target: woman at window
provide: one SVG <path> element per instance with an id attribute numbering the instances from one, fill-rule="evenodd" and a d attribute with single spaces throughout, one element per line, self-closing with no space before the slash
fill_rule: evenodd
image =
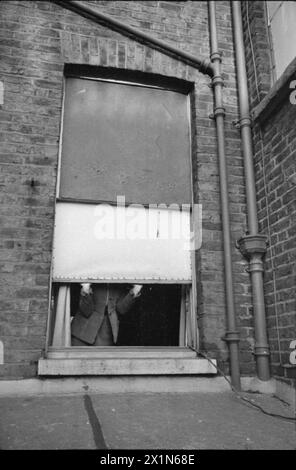
<path id="1" fill-rule="evenodd" d="M 120 284 L 97 284 L 83 283 L 81 287 L 78 310 L 73 319 L 71 325 L 71 342 L 72 346 L 112 346 L 116 344 L 118 335 L 119 325 L 119 320 L 118 315 L 123 315 L 130 310 L 141 293 L 142 285 L 134 285 L 127 293 Z"/>

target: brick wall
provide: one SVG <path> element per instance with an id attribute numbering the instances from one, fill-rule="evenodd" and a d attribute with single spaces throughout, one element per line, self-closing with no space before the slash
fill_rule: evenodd
<path id="1" fill-rule="evenodd" d="M 27 377 L 36 375 L 36 364 L 45 346 L 56 177 L 62 100 L 63 67 L 65 63 L 71 63 L 118 67 L 186 79 L 195 83 L 194 102 L 192 113 L 193 127 L 193 172 L 195 201 L 203 204 L 203 248 L 197 253 L 198 307 L 201 347 L 217 358 L 224 369 L 228 371 L 228 350 L 223 338 L 226 328 L 220 199 L 215 124 L 209 117 L 213 110 L 213 97 L 209 77 L 178 61 L 123 36 L 50 2 L 2 1 L 0 5 L 1 17 L 0 42 L 1 64 L 0 80 L 4 82 L 4 103 L 1 110 L 1 240 L 0 253 L 1 339 L 4 343 L 5 363 L 0 366 L 1 377 Z M 249 277 L 245 270 L 246 264 L 233 244 L 246 230 L 245 193 L 239 131 L 233 127 L 232 121 L 237 119 L 237 103 L 231 19 L 229 2 L 220 1 L 217 6 L 219 46 L 223 54 L 223 72 L 225 80 L 226 138 L 233 247 L 235 294 L 238 324 L 241 334 L 241 352 L 242 372 L 248 374 L 255 372 L 252 353 L 253 331 Z M 113 16 L 197 56 L 205 57 L 209 56 L 209 42 L 207 8 L 207 2 L 137 2 L 99 1 L 88 3 Z"/>
<path id="2" fill-rule="evenodd" d="M 264 1 L 242 1 L 242 14 L 245 45 L 245 50 L 248 73 L 249 87 L 250 103 L 254 106 L 258 104 L 266 95 L 270 89 L 273 81 L 272 74 L 272 60 L 270 46 L 270 42 L 267 25 L 266 11 Z M 253 57 L 257 66 L 254 67 Z M 252 39 L 250 43 L 250 34 Z"/>
<path id="3" fill-rule="evenodd" d="M 256 120 L 253 127 L 254 149 L 258 210 L 260 231 L 268 235 L 270 244 L 267 253 L 265 263 L 265 293 L 269 342 L 271 349 L 272 374 L 282 378 L 290 374 L 282 365 L 289 363 L 290 341 L 296 338 L 296 298 L 295 294 L 296 280 L 295 262 L 296 256 L 296 182 L 295 178 L 296 168 L 296 130 L 295 126 L 296 112 L 296 106 L 290 103 L 287 93 L 272 113 L 268 115 L 264 121 Z M 264 98 L 268 99 L 272 82 L 270 68 L 271 58 L 263 2 L 248 2 L 249 24 L 255 56 L 253 61 L 247 18 L 247 2 L 243 2 L 244 30 L 251 108 L 255 112 L 257 104 Z M 255 80 L 255 67 L 257 71 L 257 88 Z M 259 87 L 259 99 L 257 91 Z"/>

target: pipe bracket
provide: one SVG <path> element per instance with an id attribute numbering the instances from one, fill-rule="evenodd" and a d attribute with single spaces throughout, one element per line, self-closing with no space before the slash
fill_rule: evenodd
<path id="1" fill-rule="evenodd" d="M 222 106 L 217 106 L 216 108 L 215 106 L 214 113 L 214 117 L 216 118 L 218 116 L 223 116 L 224 118 L 225 114 L 225 108 Z"/>
<path id="2" fill-rule="evenodd" d="M 251 127 L 252 125 L 252 121 L 250 117 L 251 116 L 245 116 L 240 118 L 238 124 L 240 129 L 242 129 L 244 127 Z"/>
<path id="3" fill-rule="evenodd" d="M 253 354 L 256 356 L 269 356 L 270 354 L 270 349 L 268 345 L 263 345 L 257 344 L 259 345 L 255 345 Z"/>
<path id="4" fill-rule="evenodd" d="M 240 124 L 238 118 L 237 120 L 233 120 L 232 123 L 233 127 L 237 128 L 235 129 L 240 129 Z"/>
<path id="5" fill-rule="evenodd" d="M 240 336 L 238 331 L 226 331 L 224 338 L 223 336 L 222 339 L 224 341 L 230 343 L 238 343 L 240 340 Z"/>

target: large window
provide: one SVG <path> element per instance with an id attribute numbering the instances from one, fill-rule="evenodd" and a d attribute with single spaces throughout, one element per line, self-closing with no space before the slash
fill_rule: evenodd
<path id="1" fill-rule="evenodd" d="M 296 1 L 267 1 L 267 10 L 269 31 L 270 35 L 273 53 L 274 66 L 274 75 L 277 80 L 291 61 L 295 58 L 296 54 Z"/>
<path id="2" fill-rule="evenodd" d="M 192 213 L 189 99 L 188 91 L 177 91 L 154 85 L 127 81 L 77 75 L 65 77 L 65 94 L 63 110 L 63 123 L 56 206 L 52 271 L 52 296 L 49 331 L 49 343 L 52 348 L 95 346 L 183 346 L 196 344 L 196 328 L 192 288 L 193 258 L 190 246 L 192 227 Z"/>

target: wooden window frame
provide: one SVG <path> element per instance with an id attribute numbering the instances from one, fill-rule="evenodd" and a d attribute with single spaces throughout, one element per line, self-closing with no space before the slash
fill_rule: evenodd
<path id="1" fill-rule="evenodd" d="M 192 278 L 189 290 L 190 294 L 189 310 L 185 316 L 189 317 L 192 332 L 187 344 L 173 347 L 168 346 L 152 347 L 146 346 L 140 347 L 134 346 L 122 347 L 118 346 L 98 347 L 91 346 L 81 347 L 73 346 L 62 348 L 55 348 L 49 345 L 51 326 L 51 309 L 52 287 L 53 282 L 51 269 L 49 296 L 49 302 L 47 328 L 45 351 L 45 358 L 52 359 L 61 359 L 66 358 L 71 359 L 96 359 L 112 358 L 118 359 L 127 357 L 131 359 L 147 358 L 184 357 L 192 357 L 192 351 L 196 351 L 199 345 L 197 321 L 196 288 L 196 278 L 195 251 L 191 251 L 191 266 Z M 192 136 L 191 101 L 193 98 L 194 84 L 184 80 L 171 78 L 139 72 L 133 72 L 109 68 L 67 64 L 66 63 L 63 84 L 63 101 L 62 105 L 58 162 L 56 188 L 56 196 L 55 207 L 57 202 L 62 200 L 59 198 L 62 145 L 63 126 L 65 109 L 64 105 L 65 99 L 65 82 L 68 77 L 82 78 L 86 79 L 105 80 L 109 82 L 119 82 L 123 81 L 135 86 L 143 86 L 179 92 L 187 95 L 188 122 L 190 131 L 190 162 L 192 205 L 193 203 L 192 162 Z M 188 337 L 188 332 L 183 334 Z M 102 201 L 92 201 L 98 203 Z M 133 282 L 137 283 L 136 278 Z"/>

